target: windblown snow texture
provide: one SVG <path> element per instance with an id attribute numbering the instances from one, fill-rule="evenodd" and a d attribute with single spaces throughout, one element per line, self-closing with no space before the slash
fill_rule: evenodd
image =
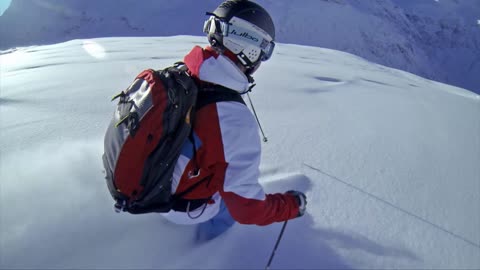
<path id="1" fill-rule="evenodd" d="M 275 22 L 278 42 L 318 46 L 352 53 L 373 62 L 410 72 L 426 78 L 455 85 L 480 94 L 480 26 L 477 22 L 480 18 L 480 2 L 476 0 L 337 0 L 304 0 L 300 1 L 280 0 L 259 0 L 258 2 L 270 12 Z M 203 35 L 202 28 L 205 18 L 204 11 L 211 11 L 222 1 L 218 0 L 177 0 L 173 1 L 161 0 L 144 0 L 140 2 L 125 0 L 86 1 L 82 0 L 14 0 L 10 7 L 0 19 L 0 50 L 21 46 L 56 43 L 74 39 L 123 36 L 148 36 Z"/>
<path id="2" fill-rule="evenodd" d="M 353 55 L 333 50 L 294 45 L 279 44 L 271 61 L 264 63 L 256 75 L 257 83 L 252 96 L 258 114 L 269 139 L 263 146 L 261 181 L 267 192 L 282 192 L 292 189 L 304 191 L 308 197 L 307 215 L 289 222 L 272 264 L 272 269 L 480 269 L 480 120 L 480 97 L 472 92 L 426 79 L 401 71 L 374 64 Z M 194 227 L 169 225 L 160 215 L 133 216 L 116 214 L 102 172 L 103 136 L 115 106 L 109 99 L 128 85 L 142 69 L 165 67 L 182 58 L 195 44 L 205 45 L 204 38 L 183 36 L 164 38 L 108 38 L 84 40 L 5 51 L 0 55 L 0 269 L 24 268 L 201 269 L 261 269 L 266 265 L 282 224 L 263 227 L 236 225 L 222 236 L 203 245 L 194 245 Z"/>

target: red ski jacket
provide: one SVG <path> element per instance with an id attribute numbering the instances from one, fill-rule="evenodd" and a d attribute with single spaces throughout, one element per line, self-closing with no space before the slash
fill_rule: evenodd
<path id="1" fill-rule="evenodd" d="M 233 219 L 242 224 L 268 225 L 275 222 L 279 222 L 298 217 L 298 205 L 295 197 L 287 194 L 266 194 L 259 182 L 259 167 L 261 156 L 261 146 L 257 123 L 247 106 L 238 102 L 230 101 L 223 101 L 207 105 L 199 110 L 196 115 L 194 131 L 194 145 L 189 139 L 185 144 L 180 157 L 175 167 L 172 190 L 179 194 L 203 179 L 208 178 L 184 198 L 189 199 L 212 198 L 207 206 L 192 210 L 188 213 L 173 211 L 163 214 L 170 221 L 181 224 L 190 224 L 203 222 L 213 217 L 218 213 L 221 200 L 223 199 Z M 191 76 L 201 82 L 217 84 L 242 93 L 248 89 L 249 85 L 247 77 L 230 58 L 218 54 L 212 49 L 208 47 L 204 49 L 197 46 L 184 59 L 184 63 L 188 66 Z M 200 169 L 196 176 L 193 171 L 195 166 Z M 193 147 L 197 148 L 194 156 Z M 191 159 L 195 156 L 195 162 Z"/>

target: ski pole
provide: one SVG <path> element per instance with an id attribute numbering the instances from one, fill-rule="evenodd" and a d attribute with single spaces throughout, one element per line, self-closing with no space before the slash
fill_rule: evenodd
<path id="1" fill-rule="evenodd" d="M 284 232 L 288 221 L 285 221 L 283 225 L 280 233 L 273 250 L 267 265 L 265 269 L 267 270 L 269 269 L 272 262 L 274 256 L 279 244 Z"/>
<path id="2" fill-rule="evenodd" d="M 253 103 L 248 92 L 247 91 L 247 96 L 248 98 L 252 109 L 258 125 L 262 134 L 263 138 L 263 141 L 266 142 L 268 141 L 267 137 L 265 135 L 259 120 L 254 107 L 253 104 Z"/>

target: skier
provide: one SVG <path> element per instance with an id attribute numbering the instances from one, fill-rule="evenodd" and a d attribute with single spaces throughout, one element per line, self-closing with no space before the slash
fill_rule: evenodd
<path id="1" fill-rule="evenodd" d="M 193 138 L 185 143 L 173 174 L 172 191 L 178 193 L 203 179 L 207 179 L 187 195 L 183 211 L 172 211 L 161 214 L 171 222 L 179 224 L 197 224 L 197 241 L 209 240 L 223 233 L 235 223 L 246 224 L 266 225 L 299 217 L 305 213 L 306 195 L 299 191 L 289 191 L 283 194 L 266 194 L 259 182 L 259 168 L 261 152 L 261 146 L 257 123 L 251 112 L 242 102 L 228 101 L 221 101 L 206 105 L 197 111 L 195 119 Z M 252 75 L 259 67 L 262 61 L 267 61 L 272 55 L 274 48 L 275 29 L 272 19 L 265 9 L 253 2 L 246 0 L 227 0 L 217 7 L 204 24 L 204 31 L 207 35 L 210 45 L 205 48 L 195 47 L 185 56 L 184 60 L 190 74 L 203 89 L 213 86 L 222 86 L 226 93 L 243 94 L 250 90 L 253 80 Z"/>

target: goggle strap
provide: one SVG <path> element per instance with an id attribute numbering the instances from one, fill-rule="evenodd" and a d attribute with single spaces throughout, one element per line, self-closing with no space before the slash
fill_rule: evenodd
<path id="1" fill-rule="evenodd" d="M 215 14 L 211 12 L 206 12 L 206 15 L 210 16 L 214 16 L 215 18 L 220 19 L 220 17 L 219 17 Z"/>

